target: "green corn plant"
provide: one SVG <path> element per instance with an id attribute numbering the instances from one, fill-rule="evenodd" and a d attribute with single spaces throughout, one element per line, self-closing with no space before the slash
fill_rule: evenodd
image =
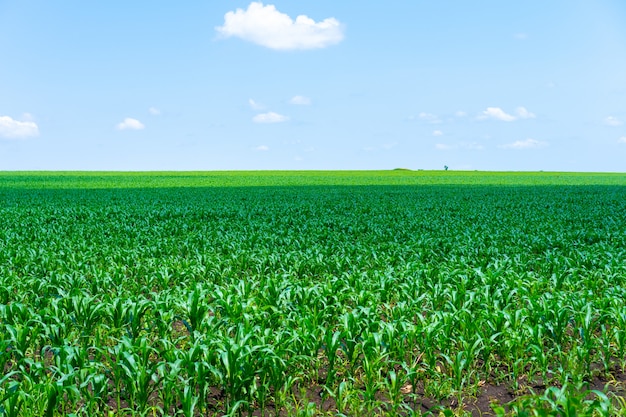
<path id="1" fill-rule="evenodd" d="M 570 324 L 571 318 L 571 313 L 569 309 L 565 307 L 561 307 L 557 305 L 552 306 L 552 308 L 555 308 L 552 319 L 546 323 L 546 327 L 550 335 L 554 341 L 556 345 L 561 345 L 564 337 L 567 326 Z"/>
<path id="2" fill-rule="evenodd" d="M 68 368 L 64 369 L 55 369 L 54 372 L 56 378 L 43 386 L 47 397 L 47 404 L 45 410 L 45 417 L 54 417 L 60 408 L 63 412 L 67 409 L 71 410 L 80 397 L 80 393 L 75 381 L 76 376 L 73 368 Z M 66 400 L 69 404 L 63 404 Z"/>
<path id="3" fill-rule="evenodd" d="M 341 331 L 331 331 L 330 329 L 326 329 L 324 336 L 324 350 L 328 361 L 327 370 L 327 375 L 325 383 L 325 387 L 331 387 L 333 384 L 335 376 L 335 366 L 337 357 L 337 353 L 340 348 L 341 344 Z"/>
<path id="4" fill-rule="evenodd" d="M 178 298 L 168 291 L 166 292 L 155 294 L 154 301 L 154 307 L 153 314 L 151 318 L 151 323 L 148 324 L 152 330 L 150 333 L 155 334 L 156 338 L 160 340 L 169 339 L 174 337 L 174 322 L 177 320 L 181 320 L 181 316 L 179 314 L 179 308 L 177 304 Z"/>
<path id="5" fill-rule="evenodd" d="M 255 376 L 257 371 L 254 357 L 260 346 L 251 345 L 251 334 L 246 332 L 241 324 L 237 328 L 233 337 L 226 337 L 219 342 L 215 348 L 219 359 L 217 372 L 221 378 L 221 383 L 227 399 L 227 409 L 230 413 L 234 408 L 247 407 L 250 405 L 255 387 Z"/>
<path id="6" fill-rule="evenodd" d="M 2 319 L 3 323 L 15 326 L 15 325 L 22 324 L 26 323 L 37 318 L 37 313 L 26 305 L 21 303 L 14 302 L 7 305 L 0 305 L 0 316 Z"/>
<path id="7" fill-rule="evenodd" d="M 610 416 L 612 412 L 613 408 L 609 399 L 605 394 L 599 391 L 576 392 L 567 384 L 560 388 L 554 387 L 548 387 L 542 396 L 534 397 L 523 397 L 514 403 L 512 407 L 513 411 L 518 415 L 576 417 L 581 415 L 590 416 Z M 589 400 L 587 397 L 593 397 Z"/>
<path id="8" fill-rule="evenodd" d="M 160 381 L 161 385 L 158 390 L 159 404 L 165 413 L 182 401 L 184 406 L 184 393 L 181 392 L 181 387 L 188 388 L 195 394 L 195 388 L 193 383 L 183 375 L 183 368 L 180 359 L 174 360 L 170 358 L 164 360 L 157 365 L 158 380 Z M 197 406 L 202 396 L 194 397 L 189 394 L 186 400 L 194 399 L 193 409 Z"/>
<path id="9" fill-rule="evenodd" d="M 209 307 L 208 292 L 204 291 L 200 288 L 195 288 L 193 292 L 190 293 L 187 302 L 187 316 L 189 321 L 183 321 L 189 328 L 191 335 L 195 331 L 199 331 L 203 325 L 203 323 L 206 318 L 209 311 Z"/>
<path id="10" fill-rule="evenodd" d="M 256 398 L 261 408 L 263 414 L 271 392 L 277 393 L 281 391 L 290 392 L 294 384 L 301 379 L 299 377 L 289 375 L 288 364 L 285 357 L 292 356 L 291 352 L 280 344 L 282 333 L 280 333 L 275 336 L 274 344 L 269 343 L 270 335 L 266 334 L 264 338 L 259 341 L 259 350 L 254 354 L 258 357 L 257 368 L 257 379 Z"/>
<path id="11" fill-rule="evenodd" d="M 497 349 L 500 343 L 500 338 L 502 337 L 502 333 L 498 332 L 497 333 L 478 336 L 481 343 L 480 355 L 479 355 L 483 362 L 485 370 L 485 372 L 489 373 L 494 365 L 494 353 Z"/>
<path id="12" fill-rule="evenodd" d="M 313 417 L 317 415 L 317 409 L 316 404 L 312 402 L 308 402 L 304 408 L 298 409 L 295 410 L 295 416 L 298 417 Z"/>
<path id="13" fill-rule="evenodd" d="M 117 383 L 124 387 L 130 407 L 134 409 L 143 410 L 147 408 L 148 402 L 151 395 L 158 387 L 160 383 L 158 368 L 159 364 L 153 358 L 158 351 L 151 346 L 145 337 L 141 337 L 134 339 L 123 337 L 119 344 L 115 346 L 113 350 L 116 360 L 116 375 Z"/>
<path id="14" fill-rule="evenodd" d="M 597 319 L 595 317 L 590 303 L 586 303 L 584 307 L 577 309 L 579 313 L 575 315 L 574 320 L 577 326 L 580 339 L 582 343 L 580 360 L 583 365 L 584 363 L 584 371 L 585 375 L 589 375 L 591 371 L 591 366 L 593 358 L 591 352 L 596 350 L 596 340 L 595 331 Z"/>
<path id="15" fill-rule="evenodd" d="M 313 320 L 306 317 L 298 317 L 293 320 L 293 324 L 284 326 L 287 340 L 285 343 L 293 353 L 291 366 L 303 369 L 303 373 L 308 369 L 314 370 L 319 369 L 321 359 L 317 354 L 322 348 L 323 343 L 322 336 L 324 329 Z M 310 378 L 317 380 L 317 376 Z"/>
<path id="16" fill-rule="evenodd" d="M 453 389 L 457 396 L 458 404 L 462 404 L 463 390 L 468 383 L 470 382 L 473 371 L 469 369 L 470 361 L 467 352 L 463 351 L 459 351 L 452 359 L 448 355 L 442 354 L 441 355 L 444 359 L 452 371 L 453 383 Z"/>
<path id="17" fill-rule="evenodd" d="M 12 352 L 12 343 L 11 338 L 7 337 L 8 329 L 5 325 L 5 331 L 0 334 L 0 369 L 4 370 L 8 368 L 11 362 Z"/>
<path id="18" fill-rule="evenodd" d="M 108 383 L 108 379 L 105 374 L 102 366 L 94 366 L 91 368 L 85 368 L 80 370 L 80 382 L 78 387 L 80 391 L 80 398 L 84 400 L 85 404 L 84 407 L 87 413 L 92 414 L 104 413 L 107 407 L 107 402 L 109 399 L 110 392 Z"/>
<path id="19" fill-rule="evenodd" d="M 20 381 L 16 378 L 20 376 L 19 371 L 13 371 L 7 373 L 0 378 L 0 416 L 15 417 L 19 416 L 22 408 L 29 401 L 28 384 L 28 379 Z"/>
<path id="20" fill-rule="evenodd" d="M 149 312 L 147 311 L 154 307 L 154 303 L 151 300 L 141 299 L 134 302 L 130 301 L 125 304 L 125 318 L 128 336 L 132 338 L 137 338 L 144 329 L 144 316 Z"/>
<path id="21" fill-rule="evenodd" d="M 532 355 L 530 359 L 535 363 L 539 370 L 541 374 L 542 382 L 545 384 L 548 380 L 548 374 L 551 370 L 550 366 L 552 362 L 552 358 L 546 350 L 541 345 L 531 344 L 528 348 L 530 354 Z"/>
<path id="22" fill-rule="evenodd" d="M 146 299 L 139 299 L 135 301 L 128 299 L 118 298 L 114 298 L 107 312 L 107 316 L 110 317 L 112 328 L 118 331 L 123 331 L 125 335 L 131 338 L 139 337 L 140 333 L 145 330 L 144 318 L 148 311 L 154 308 L 154 302 Z"/>
<path id="23" fill-rule="evenodd" d="M 410 391 L 412 398 L 415 407 L 421 405 L 421 401 L 418 405 L 417 396 L 417 391 L 418 383 L 424 379 L 426 372 L 425 366 L 422 361 L 423 353 L 419 353 L 414 355 L 410 360 L 402 363 L 403 370 L 406 374 L 407 379 L 411 387 Z M 409 392 L 404 392 L 407 394 Z M 412 410 L 413 412 L 417 410 Z"/>
<path id="24" fill-rule="evenodd" d="M 347 413 L 349 412 L 349 405 L 354 396 L 353 385 L 351 381 L 343 381 L 338 384 L 336 389 L 334 391 L 325 385 L 324 388 L 330 397 L 334 399 L 336 408 L 337 409 L 336 414 L 338 416 L 347 417 Z"/>
<path id="25" fill-rule="evenodd" d="M 611 329 L 612 339 L 615 346 L 616 354 L 621 367 L 622 372 L 626 371 L 626 328 L 615 327 Z"/>
<path id="26" fill-rule="evenodd" d="M 361 366 L 363 373 L 363 382 L 364 386 L 363 395 L 363 399 L 366 404 L 369 413 L 373 412 L 373 409 L 377 406 L 376 395 L 383 386 L 382 381 L 382 370 L 384 364 L 387 359 L 387 355 L 381 352 L 377 348 L 363 355 Z"/>
<path id="27" fill-rule="evenodd" d="M 601 360 L 603 368 L 605 375 L 609 374 L 611 369 L 613 348 L 612 343 L 612 338 L 609 330 L 605 324 L 600 325 L 600 338 L 599 345 L 601 356 Z"/>
<path id="28" fill-rule="evenodd" d="M 25 406 L 31 404 L 31 396 L 27 393 L 19 390 L 18 382 L 9 387 L 10 393 L 11 395 L 7 396 L 2 402 L 0 406 L 1 415 L 9 417 L 17 417 L 23 415 L 22 410 Z"/>
<path id="29" fill-rule="evenodd" d="M 197 402 L 197 406 L 201 409 L 203 409 L 211 387 L 217 384 L 223 376 L 218 369 L 217 365 L 219 360 L 218 352 L 209 346 L 199 341 L 195 341 L 187 350 L 178 353 L 178 358 L 175 364 L 180 367 L 180 371 L 185 377 L 187 382 L 199 395 Z M 173 367 L 171 359 L 168 364 Z"/>
<path id="30" fill-rule="evenodd" d="M 72 326 L 66 322 L 62 321 L 55 312 L 53 317 L 50 322 L 44 325 L 42 330 L 45 337 L 50 345 L 57 347 L 66 345 L 68 340 L 72 337 L 71 332 Z"/>
<path id="31" fill-rule="evenodd" d="M 41 323 L 35 320 L 28 320 L 26 323 L 13 326 L 9 324 L 5 324 L 6 338 L 8 342 L 5 352 L 10 359 L 4 359 L 5 363 L 9 360 L 13 360 L 14 364 L 12 368 L 29 375 L 36 383 L 41 378 L 45 378 L 44 370 L 39 361 L 33 357 L 33 353 L 37 351 L 41 340 L 40 335 Z"/>
<path id="32" fill-rule="evenodd" d="M 437 341 L 439 330 L 443 324 L 434 317 L 429 319 L 430 321 L 423 327 L 419 333 L 420 337 L 418 346 L 420 351 L 424 352 L 424 361 L 431 370 L 437 366 L 438 354 L 436 350 L 431 348 L 434 346 L 438 346 Z"/>
<path id="33" fill-rule="evenodd" d="M 81 338 L 87 342 L 89 339 L 89 333 L 94 327 L 99 325 L 104 314 L 105 305 L 100 302 L 95 296 L 90 297 L 90 296 L 78 295 L 66 298 L 67 308 L 71 313 L 70 317 L 73 323 L 80 328 L 82 337 Z"/>
<path id="34" fill-rule="evenodd" d="M 399 415 L 401 411 L 408 407 L 403 400 L 402 388 L 406 385 L 407 375 L 402 372 L 398 373 L 394 370 L 389 370 L 387 377 L 382 379 L 389 398 L 389 415 L 394 416 Z"/>
<path id="35" fill-rule="evenodd" d="M 182 410 L 183 416 L 188 417 L 192 417 L 195 415 L 195 411 L 198 404 L 200 398 L 192 387 L 186 384 L 183 389 L 183 394 L 181 398 Z"/>
<path id="36" fill-rule="evenodd" d="M 351 371 L 354 367 L 358 356 L 358 350 L 362 340 L 361 336 L 362 330 L 360 323 L 362 319 L 359 313 L 352 311 L 345 314 L 341 317 L 342 324 L 341 341 L 341 347 L 346 357 L 347 362 Z"/>
<path id="37" fill-rule="evenodd" d="M 274 391 L 273 397 L 275 408 L 280 409 L 285 409 L 288 405 L 288 399 L 293 396 L 294 389 L 301 380 L 301 378 L 293 375 L 285 375 L 282 379 L 282 387 L 279 389 Z"/>
<path id="38" fill-rule="evenodd" d="M 106 316 L 110 323 L 112 330 L 121 331 L 126 324 L 125 319 L 125 306 L 126 300 L 120 297 L 114 297 L 111 301 L 107 306 Z"/>

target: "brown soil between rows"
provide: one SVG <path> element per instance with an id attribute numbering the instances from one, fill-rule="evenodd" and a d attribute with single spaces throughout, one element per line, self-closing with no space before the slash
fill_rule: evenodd
<path id="1" fill-rule="evenodd" d="M 450 409 L 469 413 L 474 417 L 480 417 L 495 416 L 492 405 L 499 405 L 508 410 L 507 404 L 509 404 L 522 396 L 530 394 L 542 394 L 547 387 L 540 384 L 525 384 L 521 381 L 517 391 L 506 384 L 494 384 L 486 383 L 481 386 L 478 394 L 473 397 L 464 397 L 462 406 L 460 407 L 455 396 L 440 401 L 426 396 L 422 385 L 415 388 L 415 395 L 407 393 L 413 388 L 405 390 L 404 405 L 413 410 L 427 415 L 429 414 L 437 416 L 442 409 Z M 293 395 L 298 401 L 300 408 L 305 408 L 308 403 L 313 403 L 318 411 L 332 414 L 338 411 L 336 402 L 326 391 L 322 385 L 312 385 L 301 391 L 294 389 Z M 626 373 L 620 372 L 615 374 L 611 378 L 597 377 L 587 383 L 584 390 L 596 390 L 617 396 L 626 396 Z M 283 409 L 277 411 L 274 404 L 269 403 L 263 412 L 257 410 L 242 414 L 258 417 L 278 416 L 283 417 L 289 415 L 288 411 Z M 379 393 L 376 398 L 381 404 L 373 411 L 374 415 L 382 415 L 390 409 L 390 403 L 384 395 Z M 208 402 L 217 408 L 219 404 L 223 404 L 224 398 L 218 390 L 212 390 L 212 397 Z M 408 415 L 409 411 L 400 409 L 398 415 Z M 352 415 L 349 410 L 344 414 Z"/>

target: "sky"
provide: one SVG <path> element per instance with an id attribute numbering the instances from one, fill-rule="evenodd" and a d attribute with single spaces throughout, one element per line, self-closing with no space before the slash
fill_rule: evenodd
<path id="1" fill-rule="evenodd" d="M 626 0 L 530 0 L 522 2 L 495 0 L 390 0 L 386 1 L 276 0 L 265 2 L 230 0 L 148 0 L 87 2 L 83 0 L 0 0 L 0 170 L 305 170 L 444 169 L 458 170 L 626 172 Z"/>

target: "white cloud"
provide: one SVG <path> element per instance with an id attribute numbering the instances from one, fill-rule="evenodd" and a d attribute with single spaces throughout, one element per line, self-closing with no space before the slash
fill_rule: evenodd
<path id="1" fill-rule="evenodd" d="M 304 15 L 300 15 L 294 20 L 288 15 L 278 11 L 274 5 L 264 6 L 262 2 L 251 2 L 246 11 L 238 8 L 225 14 L 223 26 L 215 27 L 216 31 L 224 37 L 237 37 L 271 49 L 282 50 L 311 49 L 323 48 L 338 43 L 344 39 L 343 26 L 336 18 L 328 18 L 318 22 Z"/>
<path id="2" fill-rule="evenodd" d="M 514 33 L 514 38 L 520 40 L 525 40 L 529 37 L 527 33 L 516 33 L 515 35 Z"/>
<path id="3" fill-rule="evenodd" d="M 422 112 L 418 114 L 418 119 L 432 124 L 437 124 L 441 123 L 441 119 L 436 115 L 431 113 L 423 112 Z"/>
<path id="4" fill-rule="evenodd" d="M 451 150 L 457 148 L 454 146 L 449 145 L 445 144 L 439 143 L 434 145 L 437 150 L 448 151 L 446 150 Z"/>
<path id="5" fill-rule="evenodd" d="M 257 102 L 251 98 L 248 101 L 248 103 L 252 109 L 257 110 L 261 110 L 265 108 L 265 106 Z"/>
<path id="6" fill-rule="evenodd" d="M 154 107 L 150 107 L 148 111 L 149 111 L 150 114 L 156 116 L 161 114 L 161 111 L 158 109 Z"/>
<path id="7" fill-rule="evenodd" d="M 626 136 L 623 136 L 618 139 L 618 143 L 622 143 L 626 144 Z"/>
<path id="8" fill-rule="evenodd" d="M 455 111 L 455 116 L 460 118 L 462 117 L 466 117 L 467 115 L 468 114 L 464 111 L 457 111 L 456 113 Z"/>
<path id="9" fill-rule="evenodd" d="M 481 120 L 492 119 L 509 122 L 516 120 L 515 116 L 508 114 L 498 107 L 489 107 L 480 114 L 477 118 Z"/>
<path id="10" fill-rule="evenodd" d="M 257 123 L 275 123 L 284 122 L 290 119 L 288 117 L 274 112 L 269 112 L 260 114 L 254 116 L 252 120 Z"/>
<path id="11" fill-rule="evenodd" d="M 516 113 L 520 119 L 531 119 L 536 117 L 536 115 L 535 114 L 530 112 L 524 107 L 519 107 L 516 109 Z"/>
<path id="12" fill-rule="evenodd" d="M 604 124 L 610 126 L 615 127 L 620 126 L 624 123 L 622 121 L 615 117 L 611 116 L 604 118 Z"/>
<path id="13" fill-rule="evenodd" d="M 535 114 L 529 111 L 524 107 L 521 106 L 516 108 L 515 113 L 517 115 L 508 114 L 502 109 L 498 107 L 489 107 L 485 110 L 478 116 L 478 120 L 484 120 L 491 119 L 503 121 L 507 122 L 511 122 L 520 119 L 531 119 L 536 118 Z"/>
<path id="14" fill-rule="evenodd" d="M 117 124 L 116 128 L 119 130 L 141 130 L 145 128 L 144 124 L 139 121 L 139 120 L 131 118 L 125 118 L 121 123 Z"/>
<path id="15" fill-rule="evenodd" d="M 545 147 L 548 143 L 540 141 L 530 138 L 528 138 L 524 140 L 519 140 L 508 144 L 500 145 L 499 148 L 506 149 L 524 150 L 525 149 L 536 149 Z"/>
<path id="16" fill-rule="evenodd" d="M 7 116 L 0 116 L 0 137 L 11 139 L 24 139 L 30 137 L 34 137 L 39 135 L 39 129 L 37 124 L 32 120 L 32 116 L 29 114 L 24 114 L 24 121 L 19 121 Z"/>
<path id="17" fill-rule="evenodd" d="M 260 145 L 253 149 L 257 151 L 263 151 L 261 152 L 268 151 L 269 151 L 270 148 L 268 146 L 264 145 Z"/>
<path id="18" fill-rule="evenodd" d="M 311 99 L 307 97 L 303 96 L 297 95 L 293 97 L 292 97 L 289 102 L 294 105 L 310 105 L 311 103 Z"/>
<path id="19" fill-rule="evenodd" d="M 432 132 L 432 135 L 437 137 L 439 136 L 443 136 L 443 132 L 440 130 L 436 130 Z"/>

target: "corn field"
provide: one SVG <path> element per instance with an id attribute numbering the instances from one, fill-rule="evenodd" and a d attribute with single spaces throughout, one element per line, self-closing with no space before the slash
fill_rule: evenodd
<path id="1" fill-rule="evenodd" d="M 239 173 L 221 176 L 158 174 L 0 174 L 0 406 L 0 416 L 440 416 L 483 415 L 504 416 L 626 416 L 626 179 L 621 176 L 510 174 L 496 179 L 475 174 L 393 172 L 362 174 Z"/>

